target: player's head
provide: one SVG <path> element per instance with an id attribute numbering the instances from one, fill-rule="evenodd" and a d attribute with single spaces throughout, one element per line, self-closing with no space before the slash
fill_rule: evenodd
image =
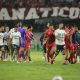
<path id="1" fill-rule="evenodd" d="M 48 23 L 47 28 L 49 29 L 53 29 L 54 28 L 53 24 Z"/>
<path id="2" fill-rule="evenodd" d="M 52 24 L 51 23 L 49 28 L 51 29 L 54 29 L 54 25 Z"/>
<path id="3" fill-rule="evenodd" d="M 72 26 L 69 33 L 71 35 L 73 35 L 76 31 L 75 27 Z"/>
<path id="4" fill-rule="evenodd" d="M 8 26 L 5 28 L 6 32 L 9 32 L 9 27 Z"/>
<path id="5" fill-rule="evenodd" d="M 68 28 L 66 29 L 70 29 L 70 25 L 68 24 L 66 26 L 65 24 L 65 29 Z"/>
<path id="6" fill-rule="evenodd" d="M 32 31 L 33 29 L 33 27 L 32 26 L 28 26 L 28 31 Z"/>
<path id="7" fill-rule="evenodd" d="M 19 23 L 14 26 L 20 27 L 20 24 Z"/>
<path id="8" fill-rule="evenodd" d="M 69 30 L 69 25 L 67 25 L 66 24 L 65 29 L 66 34 L 69 34 L 70 28 Z"/>
<path id="9" fill-rule="evenodd" d="M 64 29 L 64 24 L 63 23 L 59 23 L 59 29 Z"/>
<path id="10" fill-rule="evenodd" d="M 18 30 L 18 26 L 16 24 L 14 27 L 14 32 L 17 32 Z"/>

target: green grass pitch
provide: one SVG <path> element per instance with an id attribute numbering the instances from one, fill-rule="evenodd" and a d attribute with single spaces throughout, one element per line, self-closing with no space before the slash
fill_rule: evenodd
<path id="1" fill-rule="evenodd" d="M 62 56 L 60 55 L 58 55 L 56 59 L 55 64 L 51 65 L 48 65 L 47 62 L 45 62 L 42 58 L 42 52 L 38 51 L 32 51 L 31 54 L 32 58 L 32 62 L 28 63 L 29 62 L 25 63 L 19 63 L 19 64 L 15 62 L 0 62 L 0 80 L 53 80 L 51 79 L 55 76 L 59 76 L 58 75 L 62 77 L 63 79 L 64 80 L 80 80 L 80 63 L 73 64 L 63 65 L 62 64 Z"/>

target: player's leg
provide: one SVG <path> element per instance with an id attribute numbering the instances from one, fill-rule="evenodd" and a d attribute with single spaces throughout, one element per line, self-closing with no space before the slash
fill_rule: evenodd
<path id="1" fill-rule="evenodd" d="M 10 45 L 7 45 L 7 59 L 10 60 L 11 60 L 11 56 L 10 49 L 11 49 Z"/>
<path id="2" fill-rule="evenodd" d="M 2 60 L 6 59 L 5 58 L 5 51 L 4 46 L 1 47 L 2 55 Z"/>
<path id="3" fill-rule="evenodd" d="M 21 61 L 25 60 L 24 59 L 24 48 L 20 47 L 19 52 L 18 59 Z"/>
<path id="4" fill-rule="evenodd" d="M 16 51 L 16 45 L 13 44 L 12 47 L 13 47 L 12 56 L 12 60 L 15 61 L 15 57 Z"/>
<path id="5" fill-rule="evenodd" d="M 50 52 L 50 49 L 48 47 L 46 50 L 47 54 L 47 59 L 49 65 L 50 63 L 50 54 L 49 56 Z"/>
<path id="6" fill-rule="evenodd" d="M 74 52 L 72 51 L 70 51 L 69 63 L 70 62 L 72 65 L 75 61 Z"/>
<path id="7" fill-rule="evenodd" d="M 25 52 L 25 56 L 24 54 L 26 60 L 31 61 L 30 50 L 30 45 L 29 42 L 26 46 Z"/>
<path id="8" fill-rule="evenodd" d="M 6 45 L 4 45 L 4 60 L 7 61 L 8 59 L 8 46 Z"/>
<path id="9" fill-rule="evenodd" d="M 51 63 L 52 65 L 55 57 L 56 50 L 56 46 L 52 46 L 50 52 Z"/>
<path id="10" fill-rule="evenodd" d="M 9 61 L 12 61 L 13 53 L 13 48 L 12 44 L 9 44 L 8 47 L 8 57 Z"/>
<path id="11" fill-rule="evenodd" d="M 63 58 L 64 65 L 65 64 L 69 63 L 68 62 L 69 50 L 65 48 L 62 52 L 64 60 Z"/>
<path id="12" fill-rule="evenodd" d="M 54 59 L 57 57 L 60 51 L 60 45 L 56 45 L 56 51 Z"/>
<path id="13" fill-rule="evenodd" d="M 68 52 L 65 46 L 66 45 L 60 45 L 60 50 L 63 56 L 63 64 L 67 64 L 67 59 L 66 59 L 68 55 Z"/>
<path id="14" fill-rule="evenodd" d="M 24 54 L 25 44 L 23 42 L 20 46 L 18 57 L 18 61 L 24 61 L 25 57 Z"/>
<path id="15" fill-rule="evenodd" d="M 77 54 L 77 61 L 79 64 L 80 60 L 80 47 L 78 45 Z"/>
<path id="16" fill-rule="evenodd" d="M 77 58 L 77 48 L 76 44 L 73 44 L 72 46 L 70 58 L 70 63 L 74 64 L 75 62 L 76 64 Z"/>
<path id="17" fill-rule="evenodd" d="M 26 62 L 28 58 L 28 44 L 29 43 L 25 42 L 24 54 L 25 59 L 23 60 Z"/>
<path id="18" fill-rule="evenodd" d="M 28 48 L 28 60 L 31 61 L 30 50 L 30 48 Z"/>
<path id="19" fill-rule="evenodd" d="M 15 53 L 14 58 L 15 56 L 15 61 L 17 61 L 19 49 L 19 46 L 17 44 L 15 48 Z"/>
<path id="20" fill-rule="evenodd" d="M 2 46 L 0 46 L 0 62 L 2 59 L 2 49 L 1 51 Z"/>
<path id="21" fill-rule="evenodd" d="M 78 62 L 77 61 L 77 53 L 78 45 L 76 44 L 74 44 L 74 63 Z"/>
<path id="22" fill-rule="evenodd" d="M 26 62 L 27 58 L 27 48 L 25 46 L 24 51 L 24 57 L 25 57 L 24 61 Z"/>
<path id="23" fill-rule="evenodd" d="M 21 62 L 19 61 L 24 61 L 25 59 L 24 48 L 25 50 L 25 43 L 22 43 L 20 46 L 18 57 L 18 61 Z"/>

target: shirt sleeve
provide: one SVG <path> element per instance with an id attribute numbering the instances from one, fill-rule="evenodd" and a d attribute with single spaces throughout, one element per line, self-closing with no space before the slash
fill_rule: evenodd
<path id="1" fill-rule="evenodd" d="M 19 31 L 19 36 L 21 39 L 21 33 Z"/>
<path id="2" fill-rule="evenodd" d="M 24 32 L 26 33 L 26 37 L 29 41 L 31 39 L 29 35 L 28 36 L 28 32 Z"/>
<path id="3" fill-rule="evenodd" d="M 56 29 L 54 33 L 56 37 L 57 35 L 58 37 L 58 31 Z"/>

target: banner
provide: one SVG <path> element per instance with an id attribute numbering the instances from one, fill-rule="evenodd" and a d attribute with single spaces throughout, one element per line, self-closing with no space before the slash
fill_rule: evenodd
<path id="1" fill-rule="evenodd" d="M 54 7 L 50 8 L 30 8 L 28 11 L 27 8 L 21 8 L 17 9 L 17 10 L 13 8 L 8 10 L 7 8 L 1 8 L 0 11 L 0 20 L 22 20 L 37 19 L 49 17 L 58 17 L 58 16 L 63 18 L 76 19 L 80 19 L 80 9 L 77 7 L 69 7 L 71 8 L 67 7 Z"/>

